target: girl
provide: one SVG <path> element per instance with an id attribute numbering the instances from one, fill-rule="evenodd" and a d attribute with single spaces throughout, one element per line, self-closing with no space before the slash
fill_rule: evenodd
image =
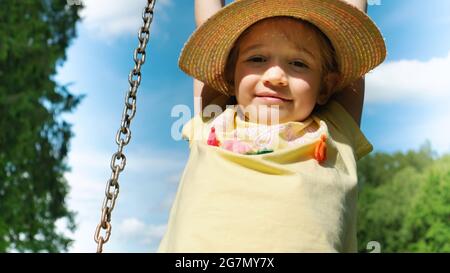
<path id="1" fill-rule="evenodd" d="M 346 107 L 360 103 L 350 98 L 349 86 L 383 61 L 386 55 L 384 40 L 375 24 L 362 12 L 355 7 L 341 0 L 239 0 L 221 9 L 196 30 L 183 48 L 179 62 L 181 69 L 201 82 L 195 83 L 194 92 L 201 93 L 203 103 L 194 117 L 183 128 L 183 135 L 189 142 L 191 152 L 171 210 L 168 228 L 157 252 L 356 252 L 356 218 L 357 182 L 356 161 L 371 151 L 372 147 L 359 128 L 360 106 Z M 202 14 L 200 1 L 197 1 L 196 18 Z M 330 99 L 337 92 L 342 94 L 338 100 Z"/>

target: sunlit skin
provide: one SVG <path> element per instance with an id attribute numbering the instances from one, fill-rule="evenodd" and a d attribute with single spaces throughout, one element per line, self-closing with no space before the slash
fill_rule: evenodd
<path id="1" fill-rule="evenodd" d="M 257 23 L 252 27 L 250 32 L 244 36 L 239 45 L 239 53 L 234 73 L 236 99 L 248 122 L 273 124 L 291 121 L 303 121 L 309 117 L 316 104 L 325 104 L 329 97 L 334 82 L 323 75 L 322 71 L 320 49 L 316 34 L 307 25 L 290 18 L 272 18 Z"/>

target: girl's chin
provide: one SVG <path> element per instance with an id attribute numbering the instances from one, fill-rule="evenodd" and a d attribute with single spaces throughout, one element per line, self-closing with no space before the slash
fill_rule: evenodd
<path id="1" fill-rule="evenodd" d="M 244 113 L 247 118 L 247 121 L 250 121 L 255 123 L 264 124 L 270 125 L 283 123 L 286 122 L 288 117 L 283 113 L 277 110 L 272 111 L 268 111 L 260 110 L 259 112 L 255 112 L 253 111 Z"/>

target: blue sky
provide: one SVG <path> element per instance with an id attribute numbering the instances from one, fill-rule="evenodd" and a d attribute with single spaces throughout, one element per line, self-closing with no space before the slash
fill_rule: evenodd
<path id="1" fill-rule="evenodd" d="M 171 125 L 179 118 L 170 116 L 174 105 L 186 105 L 193 109 L 192 90 L 192 79 L 179 70 L 177 62 L 181 48 L 194 29 L 193 1 L 175 0 L 158 0 L 157 6 L 138 96 L 138 112 L 132 124 L 132 141 L 125 149 L 128 164 L 120 178 L 120 194 L 112 216 L 112 237 L 105 247 L 105 252 L 155 252 L 166 226 L 169 210 L 189 151 L 186 142 L 173 140 L 171 136 Z M 146 0 L 116 0 L 113 5 L 108 0 L 85 0 L 84 20 L 77 25 L 78 35 L 68 50 L 66 62 L 59 69 L 56 78 L 60 84 L 70 84 L 71 93 L 88 95 L 74 113 L 65 115 L 65 119 L 72 123 L 74 132 L 68 162 L 73 169 L 66 176 L 71 187 L 69 207 L 77 212 L 78 231 L 68 235 L 76 240 L 70 252 L 94 252 L 96 247 L 93 241 L 93 233 L 100 217 L 100 208 L 103 200 L 105 184 L 111 173 L 109 166 L 111 156 L 117 149 L 114 138 L 119 127 L 125 93 L 128 88 L 127 76 L 133 66 L 132 53 L 137 44 L 137 30 L 141 24 L 141 12 Z M 377 151 L 392 152 L 418 148 L 427 138 L 431 141 L 433 148 L 441 154 L 450 151 L 450 130 L 447 119 L 450 115 L 450 80 L 447 74 L 450 70 L 450 1 L 434 0 L 380 0 L 380 5 L 369 5 L 369 14 L 384 34 L 388 50 L 388 57 L 385 63 L 368 74 L 366 80 L 366 97 L 362 122 L 362 129 Z"/>

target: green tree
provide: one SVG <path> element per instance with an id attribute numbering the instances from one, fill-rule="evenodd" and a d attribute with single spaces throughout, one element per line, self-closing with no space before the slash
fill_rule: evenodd
<path id="1" fill-rule="evenodd" d="M 382 252 L 413 252 L 417 251 L 430 252 L 437 252 L 448 251 L 450 239 L 450 205 L 450 181 L 449 177 L 450 166 L 448 158 L 437 159 L 431 148 L 431 144 L 427 141 L 417 152 L 411 151 L 404 153 L 399 152 L 394 154 L 376 153 L 366 157 L 358 163 L 359 171 L 358 175 L 361 183 L 358 206 L 358 240 L 360 252 L 367 252 L 366 248 L 368 241 L 378 241 L 381 245 Z"/>
<path id="2" fill-rule="evenodd" d="M 0 252 L 13 250 L 34 252 L 43 251 L 55 252 L 67 250 L 71 240 L 57 231 L 56 222 L 61 220 L 69 229 L 74 230 L 74 213 L 68 210 L 65 200 L 69 189 L 63 174 L 69 169 L 65 161 L 69 147 L 69 141 L 72 135 L 70 124 L 61 119 L 61 113 L 72 111 L 83 97 L 71 95 L 66 86 L 58 85 L 53 78 L 58 65 L 62 64 L 66 57 L 65 52 L 70 42 L 76 35 L 75 25 L 79 18 L 78 12 L 81 6 L 66 6 L 66 1 L 56 0 L 1 0 L 0 20 Z"/>
<path id="3" fill-rule="evenodd" d="M 371 186 L 376 187 L 388 182 L 393 178 L 393 176 L 405 167 L 411 167 L 420 173 L 436 159 L 436 154 L 432 149 L 430 141 L 426 141 L 419 149 L 419 151 L 415 151 L 411 150 L 405 153 L 397 152 L 392 154 L 379 152 L 368 155 L 358 162 L 358 178 L 359 184 L 363 187 L 369 187 Z"/>
<path id="4" fill-rule="evenodd" d="M 402 243 L 407 250 L 413 252 L 450 252 L 450 155 L 447 155 L 433 164 L 430 168 L 427 169 L 423 176 L 423 184 L 414 199 L 412 208 L 407 215 L 401 232 L 402 236 Z"/>
<path id="5" fill-rule="evenodd" d="M 400 232 L 403 226 L 406 215 L 411 210 L 413 198 L 416 194 L 419 186 L 422 181 L 419 172 L 412 167 L 408 166 L 398 172 L 386 183 L 379 187 L 365 188 L 364 193 L 360 195 L 359 208 L 358 231 L 358 236 L 360 251 L 363 251 L 369 241 L 376 241 L 380 243 L 383 252 L 397 252 L 402 250 L 403 245 L 401 241 L 402 236 Z"/>

